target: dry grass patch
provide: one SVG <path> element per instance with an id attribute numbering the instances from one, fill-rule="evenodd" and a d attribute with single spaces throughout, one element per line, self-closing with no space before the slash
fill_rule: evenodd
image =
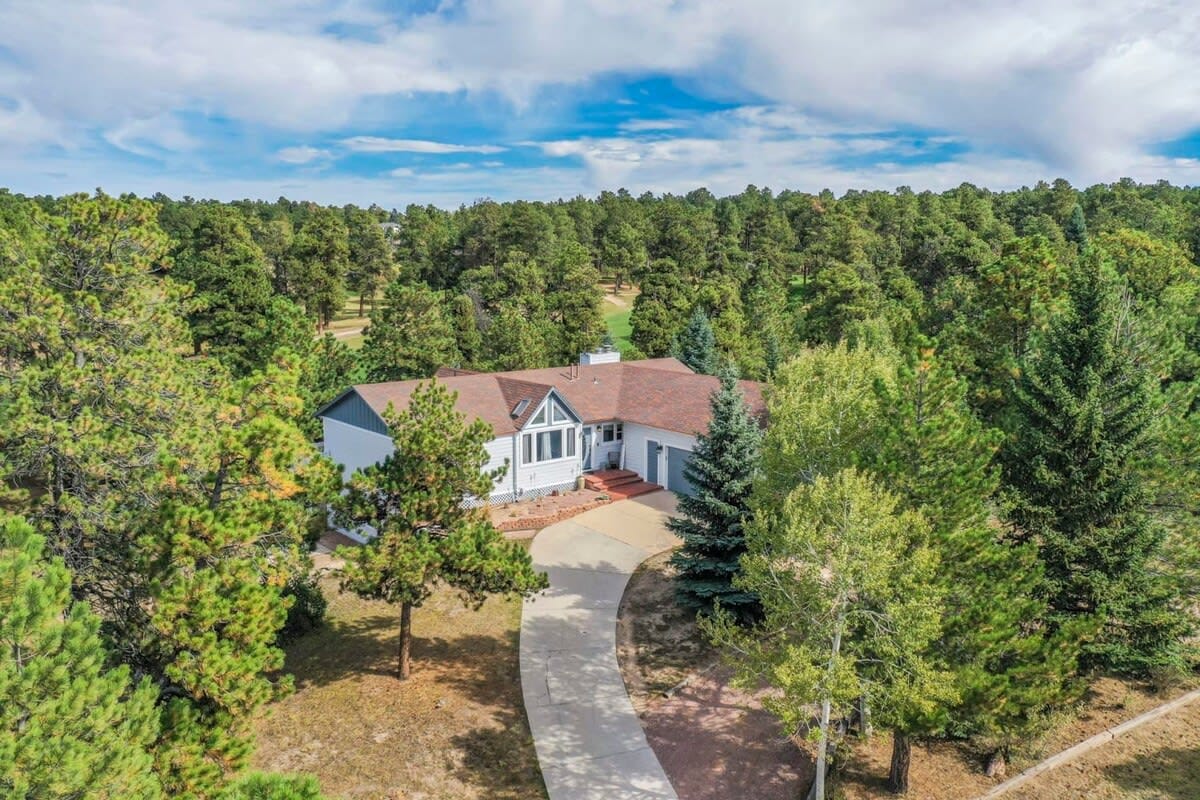
<path id="1" fill-rule="evenodd" d="M 674 604 L 668 552 L 645 561 L 632 578 L 622 600 L 618 630 L 618 651 L 625 680 L 650 742 L 682 800 L 720 800 L 737 795 L 738 787 L 754 786 L 760 800 L 791 800 L 800 795 L 812 777 L 811 743 L 785 740 L 775 719 L 762 710 L 755 696 L 729 687 L 730 671 L 712 666 L 717 656 L 699 633 L 694 621 Z M 1200 800 L 1200 703 L 1196 703 L 1094 751 L 1079 762 L 1050 772 L 1010 796 L 1023 800 L 1114 800 L 1127 797 L 1139 800 Z M 1102 677 L 1094 682 L 1083 702 L 1010 764 L 1011 776 L 1049 756 L 1170 700 L 1185 690 L 1178 688 L 1165 695 L 1135 682 Z M 936 741 L 913 745 L 910 797 L 926 800 L 971 800 L 1001 781 L 983 775 L 985 755 L 960 742 Z M 868 741 L 852 743 L 851 754 L 836 781 L 834 797 L 844 800 L 883 800 L 894 797 L 885 787 L 891 748 L 890 737 L 883 732 Z M 686 679 L 688 683 L 668 699 L 662 694 Z"/>
<path id="2" fill-rule="evenodd" d="M 1197 800 L 1200 796 L 1200 701 L 1187 706 L 1135 730 L 1072 762 L 1042 775 L 1007 795 L 1014 800 Z"/>
<path id="3" fill-rule="evenodd" d="M 255 768 L 315 774 L 329 797 L 377 800 L 527 800 L 546 797 L 523 707 L 518 664 L 519 600 L 491 599 L 478 611 L 463 607 L 452 591 L 440 590 L 414 616 L 413 675 L 406 683 L 395 679 L 399 618 L 398 608 L 337 592 L 336 578 L 327 576 L 321 583 L 330 603 L 326 626 L 288 647 L 286 668 L 296 679 L 296 693 L 271 706 L 259 721 Z"/>

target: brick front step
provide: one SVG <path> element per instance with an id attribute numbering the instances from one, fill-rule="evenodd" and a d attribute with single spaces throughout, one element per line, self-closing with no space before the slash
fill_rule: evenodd
<path id="1" fill-rule="evenodd" d="M 603 470 L 592 473 L 585 476 L 585 484 L 588 488 L 598 491 L 604 491 L 613 488 L 640 482 L 641 478 L 634 471 L 614 469 L 612 470 Z"/>
<path id="2" fill-rule="evenodd" d="M 623 484 L 615 487 L 603 490 L 607 494 L 614 500 L 626 499 L 662 490 L 663 487 L 659 485 L 640 480 L 635 482 Z"/>

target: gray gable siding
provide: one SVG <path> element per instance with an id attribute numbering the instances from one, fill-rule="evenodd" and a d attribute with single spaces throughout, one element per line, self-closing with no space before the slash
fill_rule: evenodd
<path id="1" fill-rule="evenodd" d="M 391 435 L 383 419 L 352 389 L 321 412 L 319 416 L 328 418 L 386 436 Z"/>

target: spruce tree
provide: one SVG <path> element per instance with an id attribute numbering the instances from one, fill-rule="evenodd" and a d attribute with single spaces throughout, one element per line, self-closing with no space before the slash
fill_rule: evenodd
<path id="1" fill-rule="evenodd" d="M 1025 363 L 1014 396 L 1015 423 L 1002 457 L 1003 497 L 1014 540 L 1035 542 L 1044 570 L 1044 595 L 1057 622 L 1080 616 L 1096 616 L 1106 622 L 1100 637 L 1087 647 L 1088 663 L 1135 672 L 1180 664 L 1182 639 L 1190 628 L 1176 600 L 1156 568 L 1165 532 L 1148 513 L 1149 492 L 1139 467 L 1151 445 L 1152 389 L 1148 376 L 1134 364 L 1119 334 L 1118 307 L 1110 268 L 1094 253 L 1088 253 L 1071 278 L 1066 309 L 1054 319 L 1047 334 Z"/>
<path id="2" fill-rule="evenodd" d="M 83 603 L 71 601 L 71 575 L 60 559 L 45 556 L 44 539 L 20 518 L 0 517 L 0 794 L 7 798 L 95 798 L 99 800 L 151 799 L 162 796 L 149 749 L 158 731 L 157 692 L 148 680 L 133 688 L 128 666 L 106 667 L 107 653 L 98 634 L 100 621 Z"/>
<path id="3" fill-rule="evenodd" d="M 672 563 L 678 572 L 676 587 L 679 603 L 698 612 L 710 612 L 716 602 L 744 622 L 757 616 L 757 599 L 755 595 L 732 585 L 745 547 L 744 526 L 749 516 L 753 481 L 757 472 L 762 435 L 757 423 L 751 416 L 733 370 L 727 367 L 720 376 L 720 387 L 711 397 L 712 418 L 707 432 L 697 437 L 697 444 L 684 472 L 696 492 L 693 496 L 681 495 L 678 502 L 680 516 L 668 522 L 670 529 L 683 539 L 683 546 L 672 555 Z"/>
<path id="4" fill-rule="evenodd" d="M 1064 229 L 1064 234 L 1066 239 L 1075 244 L 1081 251 L 1088 245 L 1088 234 L 1085 216 L 1080 204 L 1076 203 L 1072 209 L 1070 217 Z"/>
<path id="5" fill-rule="evenodd" d="M 491 426 L 479 419 L 469 423 L 455 408 L 455 396 L 436 380 L 415 389 L 405 410 L 384 412 L 396 450 L 382 462 L 354 473 L 336 507 L 339 520 L 348 526 L 370 526 L 376 533 L 365 546 L 340 551 L 346 561 L 341 587 L 369 599 L 401 605 L 398 677 L 409 678 L 413 611 L 427 599 L 438 581 L 459 590 L 465 600 L 480 605 L 489 594 L 529 595 L 547 586 L 546 574 L 533 572 L 529 553 L 517 543 L 506 541 L 490 521 L 485 507 L 471 507 L 463 502 L 467 497 L 486 498 L 505 468 L 490 473 L 482 470 L 490 458 L 484 446 L 494 435 Z"/>
<path id="6" fill-rule="evenodd" d="M 708 317 L 703 308 L 696 306 L 687 324 L 677 335 L 673 347 L 673 355 L 695 372 L 701 374 L 712 374 L 716 371 L 718 358 L 714 333 Z"/>

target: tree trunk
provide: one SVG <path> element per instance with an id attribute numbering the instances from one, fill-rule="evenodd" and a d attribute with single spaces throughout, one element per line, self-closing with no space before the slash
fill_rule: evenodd
<path id="1" fill-rule="evenodd" d="M 996 750 L 988 758 L 985 770 L 985 774 L 990 778 L 1005 778 L 1007 769 L 1006 759 L 1003 750 Z"/>
<path id="2" fill-rule="evenodd" d="M 911 743 L 906 735 L 898 731 L 893 731 L 893 746 L 888 784 L 889 791 L 899 794 L 906 794 L 909 788 L 909 770 L 911 758 Z"/>
<path id="3" fill-rule="evenodd" d="M 811 800 L 824 800 L 828 757 L 827 753 L 828 747 L 831 710 L 831 700 L 828 694 L 822 699 L 819 727 L 819 737 L 814 780 L 810 794 Z M 831 649 L 831 657 L 828 668 L 828 672 L 831 677 L 834 669 L 836 660 L 840 652 L 840 646 L 845 617 L 844 613 L 839 616 L 834 632 Z"/>
<path id="4" fill-rule="evenodd" d="M 358 316 L 361 318 L 364 314 L 364 298 L 363 294 L 360 294 L 359 297 L 358 312 Z"/>
<path id="5" fill-rule="evenodd" d="M 398 657 L 398 672 L 400 680 L 405 680 L 409 678 L 411 670 L 411 651 L 412 629 L 411 624 L 412 604 L 406 602 L 402 604 L 399 652 Z"/>
<path id="6" fill-rule="evenodd" d="M 870 715 L 869 700 L 866 694 L 859 697 L 857 712 L 859 733 L 862 738 L 868 738 L 872 735 L 873 731 Z"/>

